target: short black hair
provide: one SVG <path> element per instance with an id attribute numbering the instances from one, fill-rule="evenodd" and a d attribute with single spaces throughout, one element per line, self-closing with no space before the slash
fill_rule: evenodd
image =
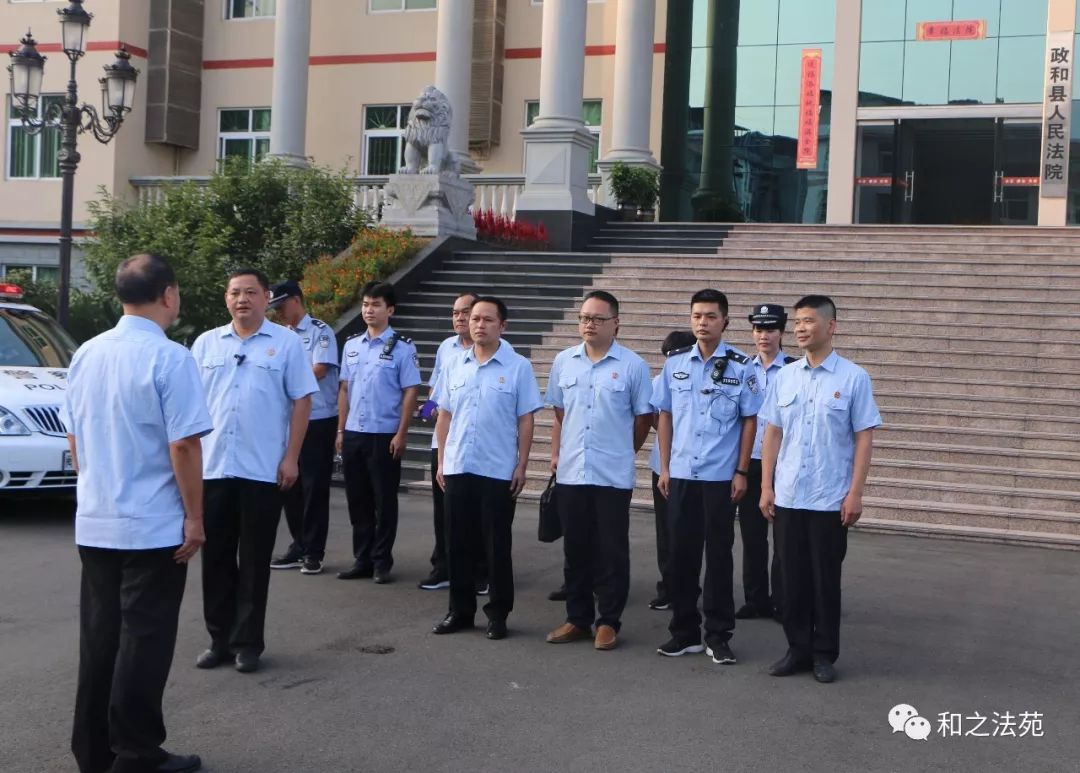
<path id="1" fill-rule="evenodd" d="M 254 276 L 264 291 L 269 292 L 271 284 L 266 274 L 257 268 L 248 266 L 249 267 L 240 267 L 231 271 L 228 276 L 228 280 L 238 277 L 245 276 Z"/>
<path id="2" fill-rule="evenodd" d="M 499 298 L 492 296 L 481 296 L 476 299 L 473 304 L 473 307 L 480 303 L 490 303 L 496 307 L 498 316 L 501 322 L 505 322 L 508 318 L 508 311 L 505 303 Z"/>
<path id="3" fill-rule="evenodd" d="M 469 297 L 472 299 L 472 303 L 474 303 L 478 300 L 480 296 L 477 292 L 470 290 L 461 292 L 456 296 L 455 300 L 456 300 L 462 297 Z"/>
<path id="4" fill-rule="evenodd" d="M 666 356 L 675 350 L 691 346 L 696 343 L 696 336 L 690 331 L 673 331 L 666 336 L 661 345 L 661 353 Z"/>
<path id="5" fill-rule="evenodd" d="M 811 308 L 821 313 L 824 318 L 833 320 L 837 319 L 837 311 L 835 303 L 828 296 L 822 295 L 807 295 L 800 299 L 794 306 L 795 311 L 804 308 Z"/>
<path id="6" fill-rule="evenodd" d="M 606 291 L 600 290 L 594 290 L 587 293 L 583 298 L 583 302 L 592 299 L 597 299 L 603 301 L 608 304 L 614 316 L 619 316 L 619 305 L 618 301 L 614 295 Z"/>
<path id="7" fill-rule="evenodd" d="M 714 289 L 708 288 L 697 291 L 691 298 L 691 308 L 694 304 L 701 303 L 714 303 L 718 305 L 721 313 L 724 317 L 728 315 L 729 307 L 727 298 L 724 293 Z"/>
<path id="8" fill-rule="evenodd" d="M 177 286 L 177 278 L 170 264 L 162 256 L 151 253 L 145 253 L 132 256 L 121 262 L 117 269 L 114 283 L 116 295 L 122 304 L 138 306 L 152 303 L 160 299 L 168 288 Z"/>
<path id="9" fill-rule="evenodd" d="M 374 299 L 383 299 L 388 307 L 396 307 L 396 294 L 394 286 L 390 283 L 379 280 L 371 280 L 365 284 L 361 290 L 360 295 L 361 299 L 367 298 Z"/>

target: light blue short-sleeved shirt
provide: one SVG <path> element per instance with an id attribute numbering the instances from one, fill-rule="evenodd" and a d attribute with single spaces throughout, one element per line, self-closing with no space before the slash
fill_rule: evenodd
<path id="1" fill-rule="evenodd" d="M 440 377 L 434 398 L 441 410 L 452 415 L 443 462 L 443 475 L 468 473 L 510 481 L 518 461 L 518 418 L 544 407 L 531 363 L 503 340 L 497 352 L 484 363 L 477 363 L 472 347 L 461 354 Z"/>
<path id="2" fill-rule="evenodd" d="M 326 374 L 318 380 L 318 391 L 312 395 L 311 420 L 316 420 L 336 417 L 338 413 L 337 397 L 338 391 L 338 354 L 335 334 L 330 326 L 306 314 L 294 329 L 301 339 L 304 349 L 308 352 L 312 366 L 323 364 L 328 366 Z"/>
<path id="3" fill-rule="evenodd" d="M 215 430 L 203 441 L 204 479 L 239 478 L 265 482 L 276 482 L 278 468 L 285 454 L 293 402 L 318 391 L 309 356 L 296 333 L 265 319 L 258 331 L 244 340 L 238 337 L 231 323 L 203 333 L 193 344 L 192 353 L 199 368 Z"/>
<path id="4" fill-rule="evenodd" d="M 721 341 L 713 355 L 704 360 L 697 343 L 685 351 L 671 354 L 666 362 L 653 399 L 653 407 L 672 414 L 673 431 L 669 473 L 672 478 L 705 481 L 731 481 L 737 466 L 743 418 L 757 415 L 764 396 L 761 369 L 744 354 Z M 712 375 L 718 360 L 730 353 L 721 374 L 714 380 Z"/>
<path id="5" fill-rule="evenodd" d="M 185 347 L 169 340 L 157 324 L 140 316 L 124 315 L 114 328 L 82 344 L 72 360 L 62 417 L 69 433 L 75 437 L 79 464 L 75 540 L 81 546 L 128 550 L 146 550 L 182 545 L 185 512 L 171 462 L 169 444 L 190 437 L 204 437 L 213 428 L 195 362 Z"/>
<path id="6" fill-rule="evenodd" d="M 649 464 L 651 469 L 656 475 L 660 475 L 660 452 L 657 432 L 654 430 Z M 651 402 L 655 403 L 657 387 L 661 380 L 663 374 L 658 374 L 653 377 L 651 382 L 652 392 Z M 654 411 L 655 414 L 655 405 L 653 405 Z"/>
<path id="7" fill-rule="evenodd" d="M 367 331 L 346 340 L 343 350 L 340 380 L 348 385 L 349 412 L 344 430 L 354 432 L 388 434 L 396 433 L 400 424 L 402 391 L 421 384 L 416 348 L 409 340 L 401 338 L 387 351 L 395 335 L 393 328 L 388 326 L 381 334 L 371 339 Z"/>
<path id="8" fill-rule="evenodd" d="M 652 414 L 650 372 L 647 363 L 638 355 L 614 341 L 602 360 L 595 363 L 589 359 L 584 342 L 557 354 L 550 371 L 546 399 L 548 404 L 565 412 L 561 426 L 557 482 L 566 485 L 590 485 L 632 489 L 635 483 L 634 425 L 636 416 Z"/>
<path id="9" fill-rule="evenodd" d="M 428 384 L 432 400 L 436 389 L 439 376 L 453 360 L 460 356 L 465 349 L 462 345 L 460 336 L 455 334 L 441 342 L 437 350 L 433 369 Z M 437 449 L 438 445 L 437 436 L 433 431 L 431 445 L 431 449 Z"/>
<path id="10" fill-rule="evenodd" d="M 789 359 L 794 362 L 796 358 L 790 358 L 781 349 L 767 369 L 762 365 L 760 355 L 753 357 L 753 361 L 764 371 L 764 382 L 761 387 L 767 391 L 768 384 L 783 367 L 787 364 Z M 759 420 L 757 424 L 755 439 L 751 459 L 761 460 L 761 451 L 766 422 Z"/>
<path id="11" fill-rule="evenodd" d="M 819 367 L 811 368 L 805 357 L 782 369 L 770 382 L 759 420 L 779 427 L 784 432 L 774 476 L 775 504 L 781 507 L 822 511 L 839 511 L 852 483 L 855 433 L 879 426 L 882 420 L 872 392 L 871 380 L 865 370 L 833 351 Z"/>

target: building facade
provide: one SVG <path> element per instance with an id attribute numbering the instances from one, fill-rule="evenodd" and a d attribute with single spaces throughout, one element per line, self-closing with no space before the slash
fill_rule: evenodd
<path id="1" fill-rule="evenodd" d="M 1080 92 L 1070 76 L 1065 90 L 1052 88 L 1076 52 L 1077 0 L 485 0 L 86 0 L 94 17 L 79 74 L 81 97 L 97 102 L 99 69 L 124 44 L 141 70 L 135 108 L 111 146 L 84 140 L 76 187 L 76 223 L 84 229 L 99 187 L 130 200 L 168 178 L 209 175 L 225 157 L 304 156 L 331 168 L 345 168 L 369 186 L 399 166 L 409 103 L 431 82 L 450 94 L 459 117 L 449 144 L 474 164 L 479 180 L 502 181 L 501 208 L 543 212 L 566 209 L 588 213 L 593 201 L 606 202 L 595 176 L 616 160 L 663 168 L 660 216 L 667 221 L 737 217 L 759 222 L 1071 225 L 1080 221 L 1080 169 L 1072 151 L 1080 121 L 1047 126 L 1050 110 L 1071 120 Z M 55 230 L 60 208 L 56 131 L 29 138 L 11 112 L 8 94 L 0 191 L 0 274 L 48 277 L 55 271 Z M 59 49 L 58 0 L 0 0 L 0 24 L 8 51 L 30 27 L 48 59 L 43 90 L 47 99 L 63 93 L 67 63 Z"/>

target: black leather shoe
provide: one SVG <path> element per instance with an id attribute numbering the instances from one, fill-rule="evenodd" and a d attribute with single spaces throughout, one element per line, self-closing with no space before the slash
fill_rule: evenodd
<path id="1" fill-rule="evenodd" d="M 500 640 L 506 638 L 507 634 L 507 628 L 505 620 L 492 619 L 488 622 L 486 634 L 487 638 L 491 640 Z"/>
<path id="2" fill-rule="evenodd" d="M 337 574 L 337 578 L 344 580 L 373 578 L 374 572 L 371 567 L 365 567 L 358 564 L 354 563 L 352 567 Z"/>
<path id="3" fill-rule="evenodd" d="M 749 604 L 743 604 L 735 614 L 735 619 L 754 619 L 771 616 L 771 612 L 766 612 L 761 610 L 757 607 Z"/>
<path id="4" fill-rule="evenodd" d="M 195 664 L 197 668 L 204 669 L 210 669 L 215 668 L 231 657 L 228 653 L 221 653 L 212 649 L 207 649 L 197 657 Z"/>
<path id="5" fill-rule="evenodd" d="M 455 615 L 454 613 L 448 613 L 445 618 L 432 629 L 432 633 L 438 635 L 451 634 L 460 631 L 474 628 L 474 621 L 473 619 Z"/>
<path id="6" fill-rule="evenodd" d="M 163 773 L 192 773 L 201 769 L 201 758 L 197 755 L 180 755 L 169 753 L 166 759 L 153 770 Z"/>
<path id="7" fill-rule="evenodd" d="M 245 673 L 251 673 L 258 670 L 260 663 L 260 656 L 253 651 L 243 650 L 236 654 L 235 661 L 235 667 L 238 672 Z"/>
<path id="8" fill-rule="evenodd" d="M 833 665 L 826 661 L 816 661 L 813 665 L 813 675 L 815 680 L 820 683 L 831 683 L 835 681 L 837 676 L 836 671 Z"/>
<path id="9" fill-rule="evenodd" d="M 567 600 L 568 592 L 565 585 L 548 594 L 548 600 L 553 601 L 563 601 Z"/>
<path id="10" fill-rule="evenodd" d="M 797 673 L 811 670 L 812 664 L 809 659 L 800 658 L 789 651 L 784 657 L 770 666 L 768 672 L 771 676 L 784 677 Z"/>
<path id="11" fill-rule="evenodd" d="M 374 584 L 387 584 L 393 581 L 389 570 L 377 570 L 374 571 Z"/>

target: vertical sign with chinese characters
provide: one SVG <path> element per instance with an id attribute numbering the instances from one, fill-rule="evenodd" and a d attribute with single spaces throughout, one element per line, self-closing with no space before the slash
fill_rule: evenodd
<path id="1" fill-rule="evenodd" d="M 1050 32 L 1047 41 L 1047 57 L 1043 119 L 1041 178 L 1041 197 L 1046 198 L 1063 198 L 1067 196 L 1070 138 L 1072 81 L 1074 63 L 1073 36 L 1071 32 Z"/>
<path id="2" fill-rule="evenodd" d="M 820 97 L 822 66 L 822 49 L 803 49 L 802 59 L 799 122 L 799 132 L 797 150 L 796 169 L 816 169 L 818 162 L 818 140 Z"/>

